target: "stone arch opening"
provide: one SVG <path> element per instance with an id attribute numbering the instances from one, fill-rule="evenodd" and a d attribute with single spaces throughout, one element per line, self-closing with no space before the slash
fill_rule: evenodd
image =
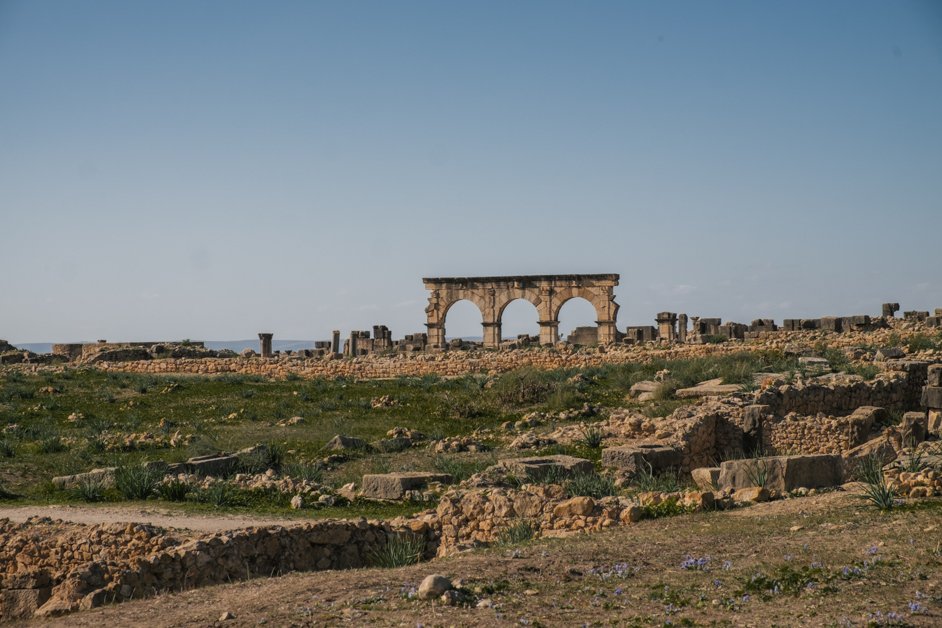
<path id="1" fill-rule="evenodd" d="M 574 297 L 583 297 L 595 307 L 597 314 L 597 337 L 600 344 L 614 343 L 617 339 L 616 322 L 618 307 L 614 300 L 613 288 L 618 285 L 619 276 L 615 274 L 599 275 L 547 275 L 447 278 L 424 278 L 423 282 L 430 293 L 426 309 L 429 347 L 433 349 L 445 349 L 445 315 L 454 302 L 468 299 L 478 306 L 482 315 L 484 347 L 498 347 L 501 340 L 502 313 L 508 304 L 521 298 L 527 301 L 537 308 L 541 344 L 555 344 L 560 336 L 558 315 L 562 304 Z"/>
<path id="2" fill-rule="evenodd" d="M 526 334 L 530 336 L 538 336 L 540 315 L 536 306 L 525 297 L 520 297 L 511 300 L 504 304 L 498 315 L 502 339 L 516 339 L 519 335 Z"/>
<path id="3" fill-rule="evenodd" d="M 557 316 L 560 338 L 574 344 L 586 345 L 591 344 L 597 344 L 597 323 L 599 319 L 598 312 L 595 305 L 584 297 L 574 296 L 561 304 Z"/>
<path id="4" fill-rule="evenodd" d="M 472 338 L 480 340 L 482 333 L 483 314 L 477 304 L 468 299 L 459 299 L 448 305 L 443 314 L 442 323 L 446 341 L 459 338 Z"/>

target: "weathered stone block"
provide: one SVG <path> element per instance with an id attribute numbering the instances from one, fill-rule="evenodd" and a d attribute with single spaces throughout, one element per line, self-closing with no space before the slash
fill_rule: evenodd
<path id="1" fill-rule="evenodd" d="M 942 386 L 927 386 L 923 388 L 921 400 L 921 405 L 928 408 L 942 408 Z"/>
<path id="2" fill-rule="evenodd" d="M 801 487 L 812 488 L 835 486 L 843 483 L 843 466 L 841 456 L 834 454 L 822 454 L 820 455 L 776 456 L 764 458 L 726 461 L 721 464 L 718 482 L 722 488 L 733 489 L 752 487 L 761 484 L 766 488 L 787 492 Z"/>
<path id="3" fill-rule="evenodd" d="M 616 468 L 631 473 L 646 471 L 658 472 L 672 468 L 680 468 L 683 463 L 683 455 L 682 451 L 674 447 L 660 443 L 637 443 L 603 449 L 601 458 L 602 466 Z"/>
<path id="4" fill-rule="evenodd" d="M 452 477 L 447 474 L 424 472 L 406 472 L 402 473 L 374 474 L 363 475 L 362 492 L 364 497 L 375 499 L 393 500 L 402 499 L 407 491 L 414 490 L 420 490 L 427 487 L 429 483 L 438 482 L 447 484 L 452 482 Z"/>
<path id="5" fill-rule="evenodd" d="M 195 457 L 187 460 L 186 464 L 189 472 L 205 476 L 227 476 L 236 472 L 239 467 L 239 457 L 236 455 L 210 455 Z"/>
<path id="6" fill-rule="evenodd" d="M 371 447 L 366 441 L 358 438 L 338 434 L 327 442 L 324 448 L 329 451 L 358 450 L 367 450 Z"/>
<path id="7" fill-rule="evenodd" d="M 942 387 L 942 364 L 933 364 L 928 366 L 927 385 L 931 387 Z"/>
<path id="8" fill-rule="evenodd" d="M 701 467 L 691 471 L 692 478 L 697 487 L 706 491 L 713 491 L 719 486 L 718 482 L 720 473 L 720 467 Z"/>
<path id="9" fill-rule="evenodd" d="M 923 442 L 927 438 L 928 426 L 927 416 L 925 412 L 906 412 L 903 415 L 900 425 L 900 429 L 903 445 L 909 446 Z"/>
<path id="10" fill-rule="evenodd" d="M 538 482 L 547 479 L 560 479 L 582 474 L 588 474 L 594 472 L 594 466 L 591 461 L 581 458 L 565 455 L 546 456 L 521 458 L 503 460 L 498 464 L 517 478 Z"/>
<path id="11" fill-rule="evenodd" d="M 880 436 L 847 451 L 842 454 L 845 479 L 857 478 L 860 465 L 870 458 L 874 458 L 879 461 L 881 467 L 895 460 L 897 456 L 897 452 L 892 442 L 884 436 Z"/>
<path id="12" fill-rule="evenodd" d="M 104 488 L 114 487 L 116 467 L 107 467 L 105 468 L 93 469 L 87 472 L 73 475 L 55 477 L 51 480 L 55 487 L 61 489 L 70 489 L 78 487 L 81 483 L 98 483 Z"/>
<path id="13" fill-rule="evenodd" d="M 49 587 L 32 589 L 12 589 L 0 591 L 0 617 L 5 621 L 16 619 L 24 619 L 32 617 L 38 608 L 44 604 L 50 597 L 51 591 Z"/>
<path id="14" fill-rule="evenodd" d="M 928 421 L 927 426 L 927 431 L 933 435 L 942 437 L 942 410 L 934 409 L 928 409 L 927 416 Z"/>

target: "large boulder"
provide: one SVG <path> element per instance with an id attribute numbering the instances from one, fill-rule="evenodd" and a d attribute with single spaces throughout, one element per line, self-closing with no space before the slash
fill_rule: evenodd
<path id="1" fill-rule="evenodd" d="M 801 487 L 810 488 L 820 488 L 840 485 L 843 481 L 843 465 L 841 456 L 836 454 L 819 454 L 817 455 L 775 456 L 756 459 L 732 460 L 721 463 L 718 483 L 722 489 L 735 489 L 762 486 L 770 490 L 788 492 Z"/>
<path id="2" fill-rule="evenodd" d="M 362 494 L 365 498 L 387 500 L 398 500 L 404 498 L 407 491 L 425 489 L 432 481 L 450 485 L 454 478 L 447 474 L 427 472 L 399 472 L 401 473 L 369 474 L 363 476 L 362 485 Z"/>
<path id="3" fill-rule="evenodd" d="M 553 480 L 567 478 L 577 475 L 594 473 L 594 466 L 591 461 L 581 458 L 561 454 L 557 455 L 500 460 L 498 466 L 518 479 L 539 482 L 549 479 Z"/>
<path id="4" fill-rule="evenodd" d="M 603 449 L 601 461 L 603 467 L 615 468 L 632 474 L 641 471 L 649 471 L 655 473 L 674 468 L 680 468 L 683 463 L 683 452 L 677 448 L 660 442 L 640 442 Z"/>

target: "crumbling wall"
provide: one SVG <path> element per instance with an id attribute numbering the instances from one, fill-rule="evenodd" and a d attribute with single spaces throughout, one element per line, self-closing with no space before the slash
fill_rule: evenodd
<path id="1" fill-rule="evenodd" d="M 391 539 L 406 536 L 424 541 L 426 557 L 434 555 L 438 544 L 437 527 L 420 518 L 409 521 L 326 520 L 289 527 L 259 527 L 209 534 L 186 540 L 155 527 L 140 524 L 84 526 L 36 518 L 20 525 L 0 519 L 0 607 L 0 620 L 51 615 L 98 606 L 104 603 L 144 597 L 161 592 L 287 572 L 362 567 L 371 564 L 375 556 Z"/>
<path id="2" fill-rule="evenodd" d="M 862 444 L 856 428 L 858 422 L 853 415 L 840 417 L 827 416 L 822 414 L 809 417 L 791 413 L 783 417 L 768 417 L 762 427 L 762 451 L 769 455 L 826 454 L 840 454 Z"/>
<path id="3" fill-rule="evenodd" d="M 927 362 L 909 361 L 886 364 L 887 370 L 871 381 L 826 382 L 817 380 L 802 384 L 790 384 L 766 389 L 756 394 L 754 403 L 769 406 L 771 413 L 782 416 L 793 412 L 802 415 L 837 415 L 851 412 L 860 406 L 879 406 L 891 411 L 902 412 L 918 407 L 922 388 L 926 382 L 928 366 Z"/>

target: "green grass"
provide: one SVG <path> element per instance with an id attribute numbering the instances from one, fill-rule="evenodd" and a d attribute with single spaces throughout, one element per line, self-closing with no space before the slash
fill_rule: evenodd
<path id="1" fill-rule="evenodd" d="M 751 381 L 752 372 L 792 369 L 794 359 L 775 352 L 746 352 L 667 362 L 658 358 L 646 364 L 612 364 L 592 368 L 549 371 L 522 369 L 495 376 L 473 375 L 447 379 L 434 376 L 359 381 L 348 379 L 275 380 L 245 375 L 209 376 L 110 374 L 91 368 L 69 368 L 60 373 L 27 373 L 0 370 L 0 429 L 6 428 L 0 443 L 0 481 L 27 500 L 73 499 L 47 490 L 50 478 L 105 466 L 132 467 L 150 459 L 179 463 L 193 456 L 268 444 L 268 452 L 245 462 L 244 472 L 281 467 L 291 475 L 330 483 L 358 481 L 363 472 L 422 468 L 443 470 L 460 479 L 493 462 L 492 455 L 441 457 L 421 447 L 393 455 L 358 457 L 333 469 L 301 468 L 299 464 L 315 465 L 325 454 L 321 447 L 338 432 L 375 442 L 393 427 L 403 426 L 443 437 L 467 435 L 478 429 L 494 429 L 531 411 L 553 412 L 590 403 L 606 407 L 622 407 L 629 386 L 666 368 L 671 371 L 671 386 L 687 386 L 716 376 L 737 384 Z M 146 433 L 167 439 L 178 433 L 188 440 L 174 447 L 143 444 L 116 448 L 110 439 Z M 599 461 L 599 435 L 587 432 L 584 442 L 556 449 L 553 453 L 567 453 Z M 687 402 L 666 398 L 639 408 L 650 416 L 664 416 Z M 394 406 L 373 411 L 369 401 L 387 394 L 397 402 Z M 301 415 L 305 421 L 291 426 L 277 426 L 278 420 Z M 83 418 L 69 422 L 72 413 Z"/>
<path id="2" fill-rule="evenodd" d="M 503 546 L 517 545 L 531 540 L 535 535 L 536 529 L 530 521 L 522 520 L 499 532 L 497 544 Z"/>
<path id="3" fill-rule="evenodd" d="M 371 557 L 372 566 L 388 568 L 400 567 L 417 563 L 422 559 L 425 549 L 425 541 L 422 537 L 398 536 L 389 540 L 382 549 L 375 552 Z"/>

